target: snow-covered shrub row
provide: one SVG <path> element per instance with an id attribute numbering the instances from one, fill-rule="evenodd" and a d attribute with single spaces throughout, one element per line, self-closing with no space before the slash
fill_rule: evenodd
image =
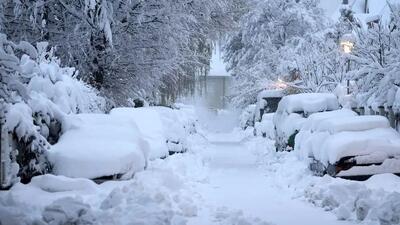
<path id="1" fill-rule="evenodd" d="M 383 174 L 381 175 L 376 175 L 364 182 L 357 182 L 333 178 L 326 176 L 314 184 L 305 189 L 305 198 L 312 203 L 329 211 L 333 211 L 339 220 L 365 221 L 372 225 L 395 225 L 400 224 L 400 194 L 398 191 L 400 187 L 400 178 L 391 174 Z"/>
<path id="2" fill-rule="evenodd" d="M 0 87 L 2 126 L 3 134 L 10 133 L 9 141 L 18 151 L 15 158 L 21 167 L 18 175 L 26 182 L 31 176 L 48 172 L 51 167 L 46 158 L 46 151 L 49 147 L 49 143 L 57 142 L 65 116 L 70 113 L 102 111 L 105 101 L 94 90 L 75 78 L 78 72 L 71 68 L 60 66 L 60 61 L 53 57 L 53 50 L 48 51 L 47 43 L 39 43 L 35 47 L 26 42 L 14 43 L 8 40 L 4 34 L 0 34 Z M 8 177 L 15 177 L 15 164 L 8 163 Z M 7 180 L 8 186 L 17 180 Z M 11 154 L 7 151 L 6 156 Z"/>

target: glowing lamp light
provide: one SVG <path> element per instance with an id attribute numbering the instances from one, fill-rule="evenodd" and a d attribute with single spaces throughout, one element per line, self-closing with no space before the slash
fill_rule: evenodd
<path id="1" fill-rule="evenodd" d="M 275 87 L 279 89 L 283 89 L 287 88 L 288 85 L 282 80 L 280 79 L 279 78 L 275 84 Z"/>
<path id="2" fill-rule="evenodd" d="M 348 54 L 351 53 L 354 46 L 354 43 L 349 41 L 341 41 L 340 45 L 341 45 L 343 52 Z"/>

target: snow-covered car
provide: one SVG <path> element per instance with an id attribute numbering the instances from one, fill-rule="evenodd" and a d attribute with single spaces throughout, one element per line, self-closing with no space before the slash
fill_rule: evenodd
<path id="1" fill-rule="evenodd" d="M 178 114 L 179 110 L 172 109 L 167 107 L 159 107 L 130 108 L 116 108 L 110 111 L 110 115 L 128 118 L 133 121 L 137 126 L 144 139 L 150 143 L 149 159 L 152 160 L 158 158 L 164 158 L 172 154 L 185 152 L 187 150 L 186 143 L 186 138 L 187 134 L 184 125 L 186 114 Z"/>
<path id="2" fill-rule="evenodd" d="M 57 144 L 51 146 L 48 155 L 50 161 L 54 167 L 52 172 L 56 175 L 61 175 L 73 178 L 103 179 L 108 178 L 114 178 L 129 179 L 137 172 L 144 170 L 147 164 L 148 155 L 150 150 L 150 145 L 140 132 L 136 123 L 128 118 L 106 114 L 79 114 L 67 116 L 63 129 L 63 133 Z"/>
<path id="3" fill-rule="evenodd" d="M 330 93 L 303 93 L 301 94 L 289 95 L 282 98 L 282 99 L 279 103 L 277 110 L 273 118 L 275 133 L 275 143 L 277 151 L 293 150 L 295 137 L 308 116 L 314 113 L 335 110 L 339 109 L 339 103 L 336 96 Z"/>
<path id="4" fill-rule="evenodd" d="M 295 151 L 299 153 L 303 158 L 310 160 L 310 169 L 317 175 L 321 175 L 328 174 L 335 177 L 349 178 L 353 179 L 364 180 L 372 175 L 386 173 L 400 174 L 400 134 L 390 127 L 389 121 L 385 117 L 376 115 L 370 116 L 357 116 L 349 112 L 339 111 L 324 113 L 310 117 L 300 132 L 296 137 L 296 142 Z"/>
<path id="5" fill-rule="evenodd" d="M 260 92 L 257 96 L 257 100 L 255 108 L 254 117 L 255 122 L 261 122 L 262 118 L 265 113 L 272 113 L 276 112 L 278 105 L 280 101 L 284 95 L 284 90 L 282 89 L 273 89 L 269 90 L 264 90 Z"/>

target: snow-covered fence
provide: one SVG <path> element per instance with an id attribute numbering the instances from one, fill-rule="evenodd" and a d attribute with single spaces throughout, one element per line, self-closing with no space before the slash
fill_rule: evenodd
<path id="1" fill-rule="evenodd" d="M 371 107 L 364 108 L 366 107 L 355 107 L 351 109 L 360 115 L 379 115 L 384 116 L 389 120 L 391 127 L 397 130 L 398 131 L 400 131 L 400 112 L 395 112 L 391 106 L 387 107 L 381 106 L 377 107 L 376 109 L 370 106 Z"/>
<path id="2" fill-rule="evenodd" d="M 12 151 L 11 143 L 10 142 L 11 138 L 9 132 L 7 132 L 7 130 L 2 127 L 1 122 L 0 125 L 0 190 L 7 189 L 11 185 L 10 180 L 11 182 L 10 171 L 8 170 L 12 169 L 11 161 L 10 158 L 10 154 Z"/>

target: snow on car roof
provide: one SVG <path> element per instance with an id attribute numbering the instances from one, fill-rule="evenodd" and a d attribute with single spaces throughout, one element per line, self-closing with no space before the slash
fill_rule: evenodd
<path id="1" fill-rule="evenodd" d="M 328 118 L 320 121 L 320 123 L 316 126 L 314 130 L 322 132 L 327 131 L 332 134 L 345 131 L 363 131 L 378 128 L 389 128 L 390 126 L 389 121 L 385 117 L 376 115 L 368 115 L 366 116 L 359 116 L 351 117 L 347 116 L 337 117 Z"/>
<path id="2" fill-rule="evenodd" d="M 356 117 L 357 115 L 358 114 L 353 111 L 348 109 L 342 109 L 338 110 L 330 111 L 315 113 L 313 114 L 308 117 L 307 122 L 303 125 L 302 130 L 316 130 L 316 128 L 320 125 L 321 121 L 331 118 L 338 119 L 336 118 Z"/>
<path id="3" fill-rule="evenodd" d="M 303 112 L 312 113 L 330 110 L 335 110 L 339 108 L 339 103 L 336 96 L 331 93 L 303 93 L 299 94 L 284 96 L 279 104 L 277 112 L 279 113 L 288 112 L 286 113 Z"/>
<path id="4" fill-rule="evenodd" d="M 333 164 L 345 157 L 354 156 L 367 156 L 371 157 L 370 161 L 373 161 L 372 157 L 379 156 L 374 153 L 379 153 L 380 158 L 382 154 L 386 154 L 386 158 L 398 155 L 400 155 L 400 136 L 396 131 L 390 128 L 378 128 L 364 131 L 352 132 L 350 131 L 342 132 L 329 136 L 319 149 L 319 155 L 318 159 L 323 163 L 329 163 Z M 314 155 L 318 151 L 318 149 L 314 149 Z"/>

